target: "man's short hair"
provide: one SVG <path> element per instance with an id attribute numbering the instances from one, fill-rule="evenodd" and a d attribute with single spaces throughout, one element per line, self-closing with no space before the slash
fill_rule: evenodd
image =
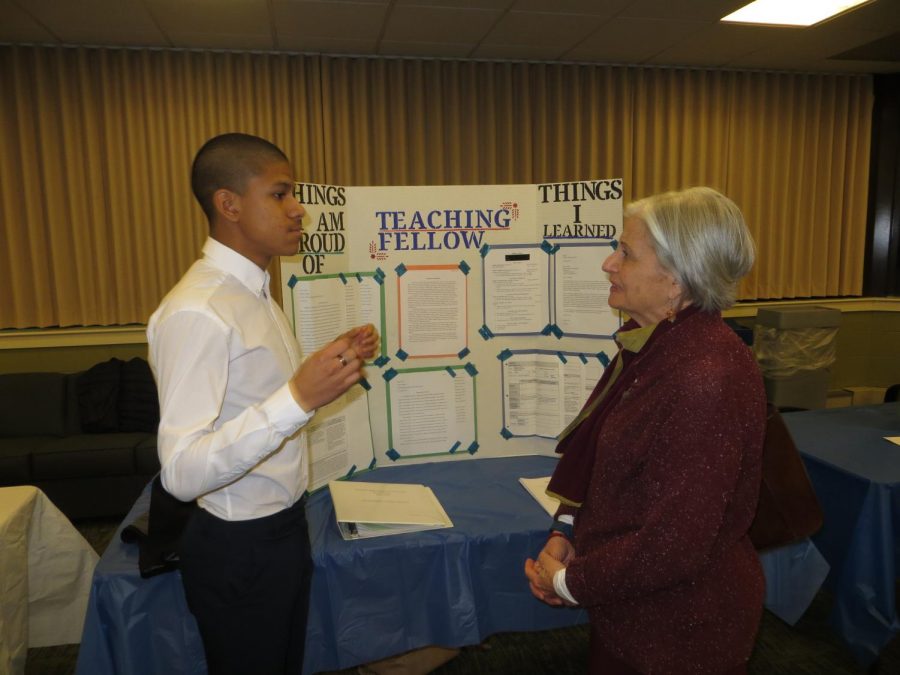
<path id="1" fill-rule="evenodd" d="M 213 196 L 216 191 L 223 188 L 242 194 L 249 179 L 262 173 L 268 165 L 274 162 L 290 162 L 285 154 L 276 146 L 263 138 L 243 133 L 227 133 L 212 138 L 201 147 L 194 158 L 191 174 L 191 185 L 193 193 L 210 222 L 213 222 L 215 215 Z"/>

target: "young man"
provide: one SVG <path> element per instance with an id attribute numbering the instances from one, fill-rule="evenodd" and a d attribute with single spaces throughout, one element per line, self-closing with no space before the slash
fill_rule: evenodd
<path id="1" fill-rule="evenodd" d="M 159 388 L 161 419 L 158 436 L 162 486 L 181 501 L 196 500 L 199 507 L 185 528 L 181 548 L 181 571 L 189 607 L 198 621 L 210 673 L 297 673 L 301 671 L 312 566 L 303 499 L 308 478 L 305 436 L 300 430 L 318 408 L 335 399 L 360 379 L 363 360 L 373 355 L 379 338 L 372 325 L 355 328 L 301 362 L 300 350 L 283 313 L 270 296 L 267 268 L 273 257 L 297 253 L 304 210 L 292 196 L 294 178 L 286 155 L 267 140 L 234 132 L 210 139 L 198 152 L 192 167 L 192 190 L 209 221 L 210 233 L 200 258 L 163 300 L 148 324 L 149 357 Z"/>

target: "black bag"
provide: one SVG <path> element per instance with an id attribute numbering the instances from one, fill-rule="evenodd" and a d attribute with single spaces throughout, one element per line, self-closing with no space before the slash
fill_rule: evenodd
<path id="1" fill-rule="evenodd" d="M 767 425 L 762 460 L 762 479 L 757 511 L 749 532 L 751 540 L 758 551 L 771 549 L 797 542 L 815 533 L 823 525 L 823 512 L 795 444 L 777 408 L 769 404 L 767 414 Z"/>
<path id="2" fill-rule="evenodd" d="M 195 501 L 183 502 L 175 498 L 164 489 L 159 474 L 152 481 L 149 512 L 143 514 L 123 529 L 120 536 L 124 543 L 137 543 L 139 547 L 139 566 L 141 577 L 146 578 L 178 569 L 180 561 L 180 546 L 181 536 L 191 516 L 198 507 Z"/>

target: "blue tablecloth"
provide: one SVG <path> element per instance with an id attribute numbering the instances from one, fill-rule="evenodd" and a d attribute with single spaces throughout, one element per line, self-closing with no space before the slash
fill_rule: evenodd
<path id="1" fill-rule="evenodd" d="M 306 672 L 344 668 L 430 644 L 453 646 L 477 644 L 492 633 L 556 628 L 587 621 L 586 611 L 551 608 L 531 597 L 524 575 L 524 560 L 535 555 L 544 544 L 551 519 L 519 483 L 517 478 L 550 475 L 556 462 L 552 458 L 532 456 L 511 458 L 471 460 L 387 468 L 362 475 L 361 481 L 429 484 L 454 524 L 451 529 L 346 542 L 339 535 L 329 494 L 318 495 L 310 503 L 308 511 L 316 567 L 311 600 L 312 609 L 307 639 Z"/>
<path id="2" fill-rule="evenodd" d="M 840 408 L 785 414 L 784 419 L 803 457 L 825 515 L 823 528 L 812 539 L 832 568 L 825 585 L 834 592 L 835 600 L 830 620 L 862 665 L 870 665 L 889 641 L 900 631 L 895 594 L 895 581 L 900 575 L 900 447 L 884 440 L 884 436 L 900 436 L 900 402 L 874 406 Z"/>
<path id="3" fill-rule="evenodd" d="M 313 580 L 304 673 L 341 669 L 426 645 L 461 646 L 479 643 L 492 633 L 556 628 L 588 621 L 585 611 L 549 607 L 532 598 L 523 573 L 525 557 L 533 557 L 545 541 L 550 518 L 518 482 L 518 478 L 550 475 L 556 462 L 552 458 L 532 456 L 511 458 L 456 461 L 435 464 L 384 468 L 363 474 L 360 481 L 424 483 L 431 486 L 453 522 L 453 529 L 345 542 L 339 535 L 328 490 L 311 495 L 307 509 L 315 568 Z M 117 535 L 97 566 L 76 671 L 83 675 L 204 674 L 205 664 L 196 624 L 187 609 L 178 572 L 143 580 L 137 572 L 137 548 L 121 543 Z M 149 493 L 145 492 L 125 522 L 148 509 Z"/>
<path id="4" fill-rule="evenodd" d="M 531 596 L 523 574 L 524 559 L 535 555 L 544 544 L 550 519 L 518 482 L 518 477 L 537 477 L 552 474 L 556 459 L 527 455 L 523 457 L 458 461 L 380 469 L 360 476 L 365 481 L 424 483 L 432 487 L 454 524 L 452 529 L 347 542 L 339 536 L 328 490 L 312 495 L 307 508 L 315 569 L 313 580 L 304 673 L 341 669 L 430 644 L 453 646 L 475 645 L 493 633 L 557 628 L 587 621 L 585 610 L 547 607 Z M 123 544 L 117 535 L 99 562 L 94 578 L 77 668 L 79 675 L 203 674 L 206 665 L 196 625 L 187 608 L 178 572 L 141 580 L 137 570 L 137 548 Z M 813 546 L 804 542 L 762 557 L 768 580 L 766 605 L 791 624 L 804 612 L 828 570 Z M 150 494 L 146 490 L 125 522 L 147 510 Z"/>

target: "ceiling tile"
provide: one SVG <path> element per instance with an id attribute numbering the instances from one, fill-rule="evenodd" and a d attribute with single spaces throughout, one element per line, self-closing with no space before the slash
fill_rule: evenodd
<path id="1" fill-rule="evenodd" d="M 884 37 L 857 46 L 830 56 L 829 59 L 887 61 L 900 63 L 900 32 L 896 32 Z"/>
<path id="2" fill-rule="evenodd" d="M 471 58 L 486 59 L 499 59 L 520 60 L 549 61 L 559 59 L 561 48 L 556 45 L 514 45 L 492 44 L 482 44 L 471 54 Z"/>
<path id="3" fill-rule="evenodd" d="M 818 73 L 827 72 L 862 73 L 897 72 L 897 65 L 882 62 L 826 61 L 816 58 L 806 58 L 790 55 L 762 51 L 754 54 L 741 57 L 726 65 L 730 68 L 814 72 Z"/>
<path id="4" fill-rule="evenodd" d="M 364 39 L 317 37 L 306 37 L 295 35 L 287 35 L 278 37 L 278 49 L 285 51 L 307 52 L 329 54 L 356 55 L 375 55 L 377 43 L 375 38 Z"/>
<path id="5" fill-rule="evenodd" d="M 276 0 L 272 3 L 274 15 L 275 30 L 280 43 L 282 37 L 324 37 L 336 39 L 373 40 L 379 38 L 387 11 L 387 5 L 371 3 L 349 2 L 311 2 L 307 1 L 291 2 Z"/>
<path id="6" fill-rule="evenodd" d="M 896 73 L 899 69 L 897 62 L 873 61 L 837 60 L 829 60 L 825 62 L 816 61 L 814 67 L 815 72 L 833 72 L 863 74 L 886 73 Z"/>
<path id="7" fill-rule="evenodd" d="M 408 6 L 436 7 L 453 8 L 487 9 L 496 10 L 506 10 L 510 3 L 510 0 L 395 0 L 395 7 Z"/>
<path id="8" fill-rule="evenodd" d="M 702 27 L 684 39 L 680 40 L 649 59 L 648 63 L 671 65 L 686 65 L 721 66 L 741 56 L 747 55 L 773 44 L 778 38 L 769 28 L 757 26 L 715 23 L 711 25 Z"/>
<path id="9" fill-rule="evenodd" d="M 560 54 L 579 42 L 602 24 L 604 20 L 600 17 L 596 16 L 569 14 L 556 14 L 532 12 L 508 12 L 497 24 L 484 39 L 483 45 L 511 45 L 556 46 Z"/>
<path id="10" fill-rule="evenodd" d="M 747 4 L 751 0 L 633 0 L 617 15 L 621 17 L 652 19 L 673 19 L 682 20 L 686 18 L 699 21 L 716 22 L 725 16 Z"/>
<path id="11" fill-rule="evenodd" d="M 300 51 L 349 54 L 387 54 L 522 60 L 567 60 L 600 63 L 637 63 L 710 67 L 799 69 L 823 72 L 900 72 L 900 63 L 886 61 L 828 60 L 833 56 L 900 31 L 900 0 L 878 0 L 810 29 L 780 29 L 722 25 L 717 19 L 743 4 L 743 0 L 465 0 L 0 0 L 0 42 L 54 43 L 117 46 Z"/>
<path id="12" fill-rule="evenodd" d="M 176 31 L 169 36 L 173 46 L 180 48 L 228 50 L 270 51 L 277 50 L 273 39 L 270 34 L 258 35 L 246 33 L 242 34 L 224 33 L 220 34 L 208 32 L 196 33 L 188 31 Z"/>
<path id="13" fill-rule="evenodd" d="M 564 13 L 587 14 L 610 17 L 616 14 L 634 0 L 554 0 L 552 4 L 544 0 L 516 0 L 511 7 L 512 10 L 524 11 L 545 12 L 552 8 L 554 13 Z"/>
<path id="14" fill-rule="evenodd" d="M 385 41 L 399 42 L 476 44 L 497 21 L 501 14 L 499 10 L 462 9 L 410 6 L 397 6 L 388 19 L 383 37 Z"/>
<path id="15" fill-rule="evenodd" d="M 1 42 L 22 43 L 52 43 L 57 41 L 54 35 L 31 15 L 9 0 L 0 0 L 0 38 Z"/>
<path id="16" fill-rule="evenodd" d="M 595 33 L 562 56 L 576 60 L 590 60 L 612 63 L 643 63 L 677 43 L 694 35 L 704 27 L 703 23 L 683 21 L 622 18 L 615 18 L 603 25 L 602 30 Z"/>
<path id="17" fill-rule="evenodd" d="M 271 35 L 271 20 L 268 12 L 266 0 L 144 0 L 162 30 L 168 35 L 183 34 L 239 35 L 243 34 L 251 36 Z"/>
<path id="18" fill-rule="evenodd" d="M 76 2 L 61 0 L 30 0 L 27 4 L 28 12 L 34 17 L 64 44 L 141 45 L 154 45 L 167 44 L 145 5 L 139 0 L 83 0 Z"/>
<path id="19" fill-rule="evenodd" d="M 378 48 L 378 55 L 438 57 L 442 58 L 466 58 L 472 50 L 474 45 L 470 43 L 457 43 L 443 42 L 439 43 L 421 42 L 397 42 L 385 40 L 381 42 Z"/>
<path id="20" fill-rule="evenodd" d="M 799 70 L 864 72 L 868 68 L 860 62 L 833 60 L 827 58 L 852 48 L 872 41 L 884 35 L 886 31 L 876 31 L 844 29 L 835 22 L 827 22 L 810 28 L 781 29 L 771 29 L 778 37 L 768 47 L 729 61 L 728 67 L 776 67 Z M 894 70 L 898 70 L 898 64 L 893 63 Z M 879 68 L 876 72 L 884 72 L 883 68 Z"/>
<path id="21" fill-rule="evenodd" d="M 114 47 L 170 48 L 176 46 L 169 37 L 157 30 L 149 30 L 145 33 L 141 33 L 135 30 L 129 31 L 101 31 L 91 28 L 84 29 L 73 27 L 66 31 L 62 44 L 69 45 L 80 45 Z"/>
<path id="22" fill-rule="evenodd" d="M 893 26 L 895 30 L 900 24 L 900 3 L 896 0 L 876 0 L 832 19 L 826 24 L 834 24 L 840 28 L 870 30 L 880 30 L 888 26 Z"/>
<path id="23" fill-rule="evenodd" d="M 800 30 L 791 35 L 787 35 L 771 44 L 769 48 L 773 54 L 784 56 L 788 55 L 803 59 L 817 58 L 824 59 L 860 45 L 865 44 L 883 36 L 883 32 L 856 30 L 840 30 L 836 27 L 824 24 L 820 26 Z"/>

